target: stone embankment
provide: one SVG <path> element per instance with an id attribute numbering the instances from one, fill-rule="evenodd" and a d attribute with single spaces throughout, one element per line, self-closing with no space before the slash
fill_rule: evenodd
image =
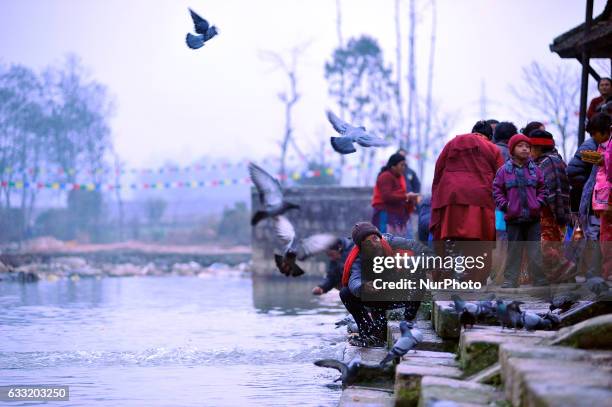
<path id="1" fill-rule="evenodd" d="M 420 313 L 416 326 L 423 331 L 424 341 L 418 345 L 416 352 L 409 352 L 395 368 L 395 376 L 391 379 L 384 377 L 372 380 L 365 376 L 363 380 L 344 390 L 340 402 L 341 406 L 527 406 L 612 406 L 612 303 L 582 301 L 560 316 L 563 327 L 557 331 L 501 330 L 499 325 L 476 324 L 473 328 L 465 329 L 460 327 L 458 317 L 447 301 L 433 301 L 430 316 Z M 367 349 L 347 346 L 345 361 L 358 352 L 365 361 L 380 361 L 388 349 Z M 536 313 L 548 308 L 548 304 L 533 298 L 523 298 L 527 301 L 523 308 Z M 398 322 L 390 321 L 388 327 L 388 345 L 392 345 L 399 335 Z"/>

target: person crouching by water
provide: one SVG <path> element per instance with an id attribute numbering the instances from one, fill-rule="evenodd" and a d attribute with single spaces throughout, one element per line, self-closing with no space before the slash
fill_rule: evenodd
<path id="1" fill-rule="evenodd" d="M 542 269 L 542 258 L 540 246 L 541 235 L 540 222 L 541 210 L 546 204 L 546 189 L 542 173 L 536 164 L 530 159 L 531 149 L 531 141 L 526 135 L 518 134 L 512 137 L 508 144 L 511 157 L 497 172 L 493 185 L 493 193 L 497 207 L 502 211 L 507 225 L 508 247 L 508 258 L 504 273 L 504 282 L 501 288 L 515 288 L 519 286 L 519 275 L 524 243 L 526 245 L 529 262 L 528 271 L 533 280 L 534 287 L 548 284 Z"/>
<path id="2" fill-rule="evenodd" d="M 373 213 L 372 222 L 383 233 L 390 233 L 395 235 L 404 236 L 406 232 L 406 226 L 411 214 L 415 207 L 415 204 L 418 193 L 408 193 L 405 176 L 406 166 L 405 157 L 399 153 L 395 153 L 389 157 L 387 164 L 382 168 L 377 178 L 372 200 Z"/>
<path id="3" fill-rule="evenodd" d="M 343 267 L 349 253 L 354 246 L 353 241 L 349 238 L 338 238 L 337 244 L 325 252 L 329 259 L 327 267 L 326 278 L 318 285 L 312 289 L 312 295 L 321 295 L 328 292 L 334 288 L 340 290 Z"/>
<path id="4" fill-rule="evenodd" d="M 386 310 L 404 307 L 404 318 L 408 321 L 414 321 L 421 301 L 403 301 L 399 302 L 377 301 L 364 301 L 362 295 L 365 284 L 362 283 L 362 267 L 371 263 L 372 259 L 371 252 L 377 252 L 383 255 L 392 256 L 395 251 L 416 249 L 428 251 L 426 247 L 412 240 L 381 233 L 374 225 L 368 222 L 359 222 L 352 228 L 352 238 L 355 246 L 351 251 L 344 266 L 342 278 L 342 287 L 340 291 L 340 297 L 347 310 L 353 317 L 359 329 L 359 336 L 348 339 L 352 345 L 368 347 L 384 346 L 386 340 L 387 328 Z"/>

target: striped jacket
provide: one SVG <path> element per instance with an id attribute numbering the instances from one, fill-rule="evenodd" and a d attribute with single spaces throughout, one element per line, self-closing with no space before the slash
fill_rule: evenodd
<path id="1" fill-rule="evenodd" d="M 557 223 L 562 226 L 566 225 L 569 220 L 570 210 L 570 186 L 567 174 L 567 166 L 555 148 L 553 150 L 545 152 L 535 160 L 543 175 L 547 192 L 546 203 L 553 214 Z"/>

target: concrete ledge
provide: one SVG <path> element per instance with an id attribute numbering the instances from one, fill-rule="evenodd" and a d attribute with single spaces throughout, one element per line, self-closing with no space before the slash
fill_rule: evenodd
<path id="1" fill-rule="evenodd" d="M 396 369 L 395 380 L 395 388 L 396 406 L 417 406 L 420 395 L 421 381 L 424 376 L 438 376 L 454 378 L 459 378 L 462 373 L 458 368 L 449 366 L 435 365 L 431 366 L 419 365 L 413 365 L 403 362 L 398 365 Z"/>
<path id="2" fill-rule="evenodd" d="M 503 400 L 503 396 L 495 387 L 472 382 L 440 377 L 427 376 L 422 378 L 421 383 L 421 394 L 419 402 L 419 407 L 424 407 L 432 405 L 438 401 L 449 401 L 454 403 L 453 406 L 486 406 L 499 401 Z"/>
<path id="3" fill-rule="evenodd" d="M 589 319 L 573 326 L 561 329 L 558 333 L 550 342 L 550 344 L 557 345 L 563 345 L 575 347 L 583 349 L 603 349 L 612 350 L 612 314 L 608 314 Z"/>
<path id="4" fill-rule="evenodd" d="M 493 327 L 477 326 L 472 329 L 462 331 L 459 345 L 460 365 L 467 376 L 472 375 L 482 370 L 498 361 L 498 349 L 501 344 L 513 342 L 514 343 L 529 344 L 540 343 L 545 339 L 550 338 L 555 335 L 555 332 L 545 331 L 536 331 L 530 332 L 522 330 L 515 331 L 506 329 L 503 333 L 499 327 Z"/>
<path id="5" fill-rule="evenodd" d="M 597 367 L 587 362 L 582 362 L 551 359 L 530 359 L 511 357 L 506 362 L 503 370 L 505 385 L 506 397 L 511 401 L 513 406 L 609 406 L 612 399 L 612 374 L 609 367 L 605 368 Z"/>

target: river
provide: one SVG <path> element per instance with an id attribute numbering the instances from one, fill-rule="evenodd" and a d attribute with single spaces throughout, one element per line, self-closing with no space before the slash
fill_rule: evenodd
<path id="1" fill-rule="evenodd" d="M 336 371 L 315 367 L 312 362 L 318 358 L 341 357 L 345 344 L 343 330 L 334 328 L 334 322 L 345 315 L 336 290 L 318 298 L 309 294 L 314 282 L 300 279 L 258 279 L 227 273 L 206 278 L 173 276 L 163 277 L 133 277 L 48 281 L 26 284 L 0 282 L 0 385 L 33 384 L 66 385 L 70 386 L 70 401 L 46 404 L 73 406 L 227 406 L 250 405 L 283 406 L 337 406 L 341 388 L 332 382 L 338 375 Z"/>

